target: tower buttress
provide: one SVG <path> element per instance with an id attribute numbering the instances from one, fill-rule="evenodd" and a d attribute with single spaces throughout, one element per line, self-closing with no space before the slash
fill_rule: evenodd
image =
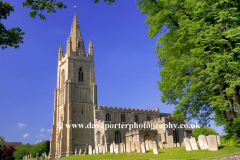
<path id="1" fill-rule="evenodd" d="M 62 44 L 60 44 L 60 47 L 58 53 L 58 60 L 62 60 L 63 56 Z"/>

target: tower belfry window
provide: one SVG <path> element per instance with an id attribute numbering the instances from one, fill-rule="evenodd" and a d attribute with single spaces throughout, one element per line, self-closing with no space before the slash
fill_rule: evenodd
<path id="1" fill-rule="evenodd" d="M 78 76 L 79 82 L 83 82 L 83 75 L 82 66 L 79 70 L 79 78 Z"/>

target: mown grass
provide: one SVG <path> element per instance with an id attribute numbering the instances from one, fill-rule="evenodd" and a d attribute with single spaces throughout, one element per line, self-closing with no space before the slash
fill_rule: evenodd
<path id="1" fill-rule="evenodd" d="M 226 147 L 220 146 L 218 151 L 201 150 L 193 151 L 186 151 L 185 147 L 171 148 L 166 148 L 158 149 L 159 154 L 158 155 L 154 155 L 152 150 L 149 150 L 145 153 L 137 153 L 137 152 L 118 154 L 110 154 L 110 152 L 105 153 L 107 154 L 89 155 L 84 155 L 86 156 L 80 155 L 74 155 L 66 157 L 60 158 L 60 160 L 65 160 L 84 159 L 186 159 L 215 158 L 224 156 L 240 152 L 240 148 L 238 147 Z"/>

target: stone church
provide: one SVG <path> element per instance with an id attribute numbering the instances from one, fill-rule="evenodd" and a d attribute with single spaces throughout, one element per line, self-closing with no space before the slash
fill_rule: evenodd
<path id="1" fill-rule="evenodd" d="M 74 153 L 75 149 L 81 149 L 83 154 L 87 144 L 94 146 L 100 144 L 109 147 L 109 143 L 125 143 L 129 141 L 133 142 L 149 140 L 153 140 L 165 144 L 165 147 L 171 147 L 183 145 L 183 138 L 192 136 L 192 128 L 165 128 L 143 129 L 130 129 L 129 127 L 121 128 L 123 127 L 109 128 L 106 130 L 103 128 L 80 128 L 66 127 L 66 124 L 84 124 L 86 127 L 89 123 L 101 125 L 122 124 L 133 124 L 134 122 L 137 124 L 179 124 L 177 125 L 184 124 L 188 125 L 185 120 L 177 120 L 169 114 L 164 113 L 160 113 L 158 107 L 154 110 L 148 110 L 127 108 L 106 106 L 97 106 L 97 86 L 95 82 L 95 73 L 94 60 L 93 45 L 91 39 L 90 41 L 88 51 L 86 55 L 84 42 L 82 38 L 76 12 L 75 13 L 70 33 L 67 39 L 66 50 L 64 55 L 61 44 L 58 53 L 57 81 L 57 85 L 54 96 L 54 103 L 53 122 L 50 145 L 49 159 L 59 158 L 75 154 Z"/>

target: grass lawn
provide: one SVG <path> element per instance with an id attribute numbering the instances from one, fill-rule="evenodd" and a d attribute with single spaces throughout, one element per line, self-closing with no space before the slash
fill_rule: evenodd
<path id="1" fill-rule="evenodd" d="M 186 151 L 185 147 L 171 148 L 166 148 L 158 149 L 159 154 L 157 155 L 153 155 L 153 151 L 149 150 L 145 153 L 137 153 L 137 152 L 118 154 L 110 154 L 110 152 L 108 152 L 104 155 L 105 154 L 91 155 L 84 155 L 86 156 L 80 155 L 75 155 L 61 158 L 60 160 L 65 160 L 84 159 L 188 159 L 207 158 L 215 158 L 240 152 L 240 148 L 236 147 L 224 147 L 220 146 L 218 151 L 201 150 L 193 151 Z"/>

